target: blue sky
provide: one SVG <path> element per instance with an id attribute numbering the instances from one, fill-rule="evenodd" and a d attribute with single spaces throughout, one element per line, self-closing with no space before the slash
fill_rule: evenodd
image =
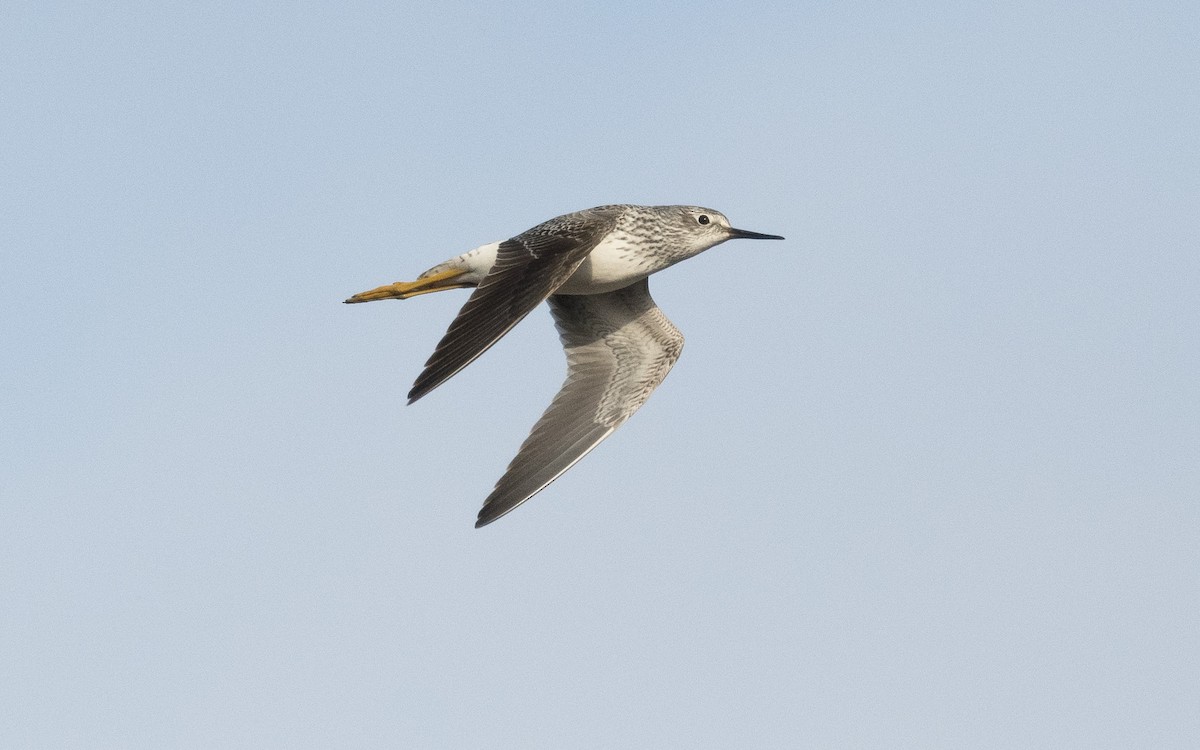
<path id="1" fill-rule="evenodd" d="M 6 747 L 1122 747 L 1195 747 L 1200 741 L 1200 255 L 1200 10 L 1188 3 L 864 4 L 614 3 L 576 10 L 550 4 L 16 4 L 0 9 L 0 187 L 2 193 L 0 473 L 0 743 Z M 729 243 L 651 279 L 654 297 L 688 339 L 680 364 L 638 415 L 557 483 L 494 526 L 472 529 L 477 508 L 560 383 L 565 365 L 547 313 L 540 309 L 476 363 L 412 408 L 403 396 L 466 295 L 456 292 L 347 308 L 340 300 L 571 210 L 608 202 L 702 204 L 724 211 L 736 226 L 787 236 L 786 243 Z"/>

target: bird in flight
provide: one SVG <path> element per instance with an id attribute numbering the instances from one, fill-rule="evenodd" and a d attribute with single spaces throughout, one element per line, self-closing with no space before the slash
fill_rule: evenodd
<path id="1" fill-rule="evenodd" d="M 553 482 L 633 415 L 665 377 L 681 353 L 684 338 L 653 301 L 649 293 L 648 276 L 731 239 L 783 240 L 780 236 L 735 229 L 721 212 L 696 206 L 605 205 L 559 216 L 502 242 L 486 244 L 434 266 L 410 282 L 397 282 L 351 296 L 346 303 L 399 299 L 456 288 L 474 288 L 408 393 L 408 404 L 417 401 L 479 357 L 544 300 L 548 301 L 566 355 L 569 372 L 563 385 L 481 507 L 475 526 L 479 528 L 505 515 Z"/>

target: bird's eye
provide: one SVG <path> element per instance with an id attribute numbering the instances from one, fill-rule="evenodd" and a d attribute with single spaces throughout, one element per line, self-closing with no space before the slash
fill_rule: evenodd
<path id="1" fill-rule="evenodd" d="M 702 225 L 706 225 L 710 223 L 710 217 L 704 214 L 700 214 L 697 218 L 698 223 Z"/>

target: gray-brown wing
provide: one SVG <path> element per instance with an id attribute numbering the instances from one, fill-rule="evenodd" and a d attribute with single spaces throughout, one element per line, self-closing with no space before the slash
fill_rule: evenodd
<path id="1" fill-rule="evenodd" d="M 427 394 L 476 359 L 566 281 L 615 224 L 616 212 L 605 208 L 568 214 L 546 222 L 502 243 L 499 248 L 495 264 L 468 299 L 437 346 L 408 394 L 410 404 Z"/>
<path id="2" fill-rule="evenodd" d="M 475 527 L 490 523 L 510 511 L 550 484 L 621 425 L 641 406 L 669 372 L 681 353 L 684 337 L 653 302 L 645 279 L 622 289 L 600 295 L 557 295 L 550 298 L 550 306 L 567 355 L 568 371 L 566 381 L 484 503 Z"/>

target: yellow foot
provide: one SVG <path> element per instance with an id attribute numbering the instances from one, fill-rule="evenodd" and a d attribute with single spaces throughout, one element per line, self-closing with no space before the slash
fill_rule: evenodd
<path id="1" fill-rule="evenodd" d="M 404 299 L 423 294 L 451 289 L 473 286 L 473 284 L 453 281 L 464 275 L 467 271 L 460 269 L 449 269 L 418 278 L 415 282 L 397 282 L 357 294 L 345 300 L 347 304 L 358 303 L 391 298 Z"/>

